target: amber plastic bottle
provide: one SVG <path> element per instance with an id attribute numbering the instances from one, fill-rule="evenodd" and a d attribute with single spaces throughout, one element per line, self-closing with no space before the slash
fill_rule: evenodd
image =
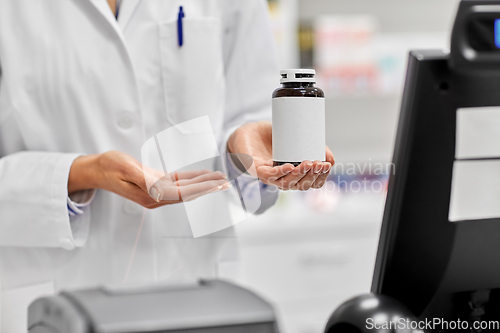
<path id="1" fill-rule="evenodd" d="M 324 92 L 319 88 L 315 86 L 315 71 L 311 69 L 293 69 L 280 71 L 282 86 L 273 92 L 273 160 L 275 166 L 290 163 L 296 166 L 307 159 L 311 161 L 318 160 L 325 161 L 325 143 L 326 139 L 325 122 L 325 105 Z"/>

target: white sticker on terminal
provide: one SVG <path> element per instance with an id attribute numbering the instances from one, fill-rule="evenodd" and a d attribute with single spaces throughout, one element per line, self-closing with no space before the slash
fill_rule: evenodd
<path id="1" fill-rule="evenodd" d="M 449 213 L 449 221 L 454 222 L 459 221 L 483 219 L 500 218 L 500 160 L 477 160 L 475 161 L 455 161 L 453 169 L 452 189 Z"/>
<path id="2" fill-rule="evenodd" d="M 456 145 L 456 151 L 455 155 L 456 159 L 469 159 L 500 158 L 500 107 L 484 107 L 480 108 L 465 108 L 457 110 Z"/>

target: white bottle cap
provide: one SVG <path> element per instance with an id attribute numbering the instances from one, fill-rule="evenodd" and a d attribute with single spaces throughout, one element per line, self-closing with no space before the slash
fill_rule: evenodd
<path id="1" fill-rule="evenodd" d="M 315 74 L 316 74 L 314 69 L 285 69 L 287 70 L 282 70 L 280 71 L 281 77 L 280 83 L 297 82 L 301 82 L 316 83 L 316 81 Z"/>

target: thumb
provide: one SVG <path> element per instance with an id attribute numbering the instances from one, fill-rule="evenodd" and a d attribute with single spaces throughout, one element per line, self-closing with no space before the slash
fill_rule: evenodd
<path id="1" fill-rule="evenodd" d="M 157 202 L 160 202 L 162 198 L 160 197 L 162 196 L 160 191 L 153 185 L 150 189 L 149 191 L 149 195 Z"/>

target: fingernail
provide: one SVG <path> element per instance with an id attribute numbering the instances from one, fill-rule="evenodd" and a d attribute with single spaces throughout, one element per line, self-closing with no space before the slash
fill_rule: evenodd
<path id="1" fill-rule="evenodd" d="M 321 171 L 322 167 L 321 165 L 316 165 L 316 167 L 314 169 L 314 173 L 319 173 Z"/>
<path id="2" fill-rule="evenodd" d="M 152 186 L 154 187 L 151 187 L 150 191 L 150 195 L 156 202 L 160 202 L 161 193 L 156 189 L 156 187 Z"/>
<path id="3" fill-rule="evenodd" d="M 231 183 L 227 183 L 223 185 L 222 186 L 222 190 L 226 190 L 232 187 L 232 184 Z"/>

